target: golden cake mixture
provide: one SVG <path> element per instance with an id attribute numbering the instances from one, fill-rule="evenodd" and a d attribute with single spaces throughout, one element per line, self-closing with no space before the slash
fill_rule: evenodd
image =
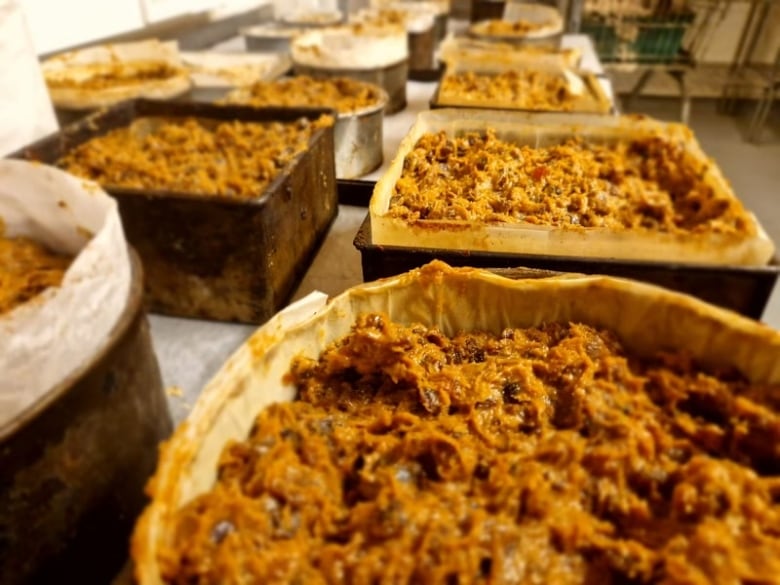
<path id="1" fill-rule="evenodd" d="M 304 118 L 291 122 L 276 122 L 206 121 L 190 118 L 175 120 L 139 119 L 131 126 L 117 129 L 83 143 L 66 154 L 58 163 L 66 171 L 109 187 L 158 190 L 249 199 L 261 196 L 268 185 L 295 156 L 308 148 L 312 136 L 319 128 L 333 125 L 331 116 L 323 116 L 313 122 Z"/>
<path id="2" fill-rule="evenodd" d="M 174 584 L 261 583 L 290 584 L 626 584 L 780 583 L 780 388 L 751 385 L 735 371 L 704 371 L 683 353 L 661 353 L 643 360 L 627 352 L 613 334 L 575 323 L 448 336 L 433 327 L 397 325 L 380 313 L 360 316 L 349 335 L 329 347 L 317 360 L 294 360 L 290 376 L 300 392 L 296 401 L 271 405 L 260 413 L 247 440 L 230 442 L 222 453 L 216 485 L 177 512 L 174 542 L 159 555 L 165 581 Z"/>
<path id="3" fill-rule="evenodd" d="M 153 81 L 166 80 L 183 74 L 183 69 L 159 62 L 146 63 L 142 62 L 138 63 L 133 62 L 124 64 L 120 63 L 113 64 L 109 67 L 103 66 L 96 66 L 93 74 L 83 78 L 78 78 L 67 74 L 67 69 L 63 74 L 49 73 L 46 80 L 48 86 L 53 89 L 76 88 L 92 90 L 101 90 L 121 86 L 135 85 Z"/>
<path id="4" fill-rule="evenodd" d="M 405 11 L 394 9 L 384 9 L 363 15 L 357 23 L 374 26 L 400 26 L 405 28 L 410 17 L 410 13 Z"/>
<path id="5" fill-rule="evenodd" d="M 306 11 L 302 12 L 298 12 L 282 20 L 289 23 L 305 25 L 305 24 L 318 25 L 338 24 L 342 18 L 341 14 L 338 12 L 323 11 L 325 12 L 315 11 Z"/>
<path id="6" fill-rule="evenodd" d="M 554 22 L 534 22 L 523 19 L 515 21 L 509 21 L 498 19 L 493 19 L 487 21 L 480 29 L 480 33 L 492 36 L 526 36 L 554 26 Z"/>
<path id="7" fill-rule="evenodd" d="M 527 223 L 567 228 L 593 227 L 616 229 L 641 229 L 673 233 L 735 233 L 753 235 L 755 228 L 738 199 L 728 194 L 718 193 L 702 179 L 707 167 L 687 153 L 684 142 L 657 136 L 620 140 L 610 144 L 598 144 L 575 138 L 567 139 L 560 144 L 534 148 L 499 139 L 493 130 L 483 133 L 470 133 L 453 139 L 443 132 L 424 134 L 405 158 L 402 173 L 394 188 L 388 215 L 407 220 L 442 220 Z"/>
<path id="8" fill-rule="evenodd" d="M 374 85 L 347 78 L 316 79 L 306 76 L 298 76 L 290 78 L 256 83 L 246 91 L 240 90 L 241 98 L 229 98 L 231 103 L 244 103 L 255 106 L 316 107 L 331 107 L 341 114 L 348 114 L 377 105 L 382 99 L 381 90 Z"/>
<path id="9" fill-rule="evenodd" d="M 48 288 L 60 285 L 73 258 L 53 253 L 39 243 L 24 237 L 7 238 L 0 235 L 0 315 L 4 314 L 34 298 Z"/>
<path id="10" fill-rule="evenodd" d="M 587 89 L 582 93 L 574 93 L 567 78 L 561 73 L 541 70 L 512 70 L 497 74 L 477 73 L 471 71 L 459 73 L 449 73 L 443 77 L 439 92 L 439 102 L 482 105 L 486 102 L 499 103 L 506 107 L 528 110 L 546 111 L 599 110 L 600 104 Z"/>

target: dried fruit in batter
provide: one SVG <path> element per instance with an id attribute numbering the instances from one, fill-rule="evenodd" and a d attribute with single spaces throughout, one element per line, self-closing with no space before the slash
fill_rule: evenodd
<path id="1" fill-rule="evenodd" d="M 703 370 L 683 352 L 665 352 L 645 359 L 628 353 L 612 333 L 574 322 L 447 336 L 432 326 L 395 324 L 384 314 L 366 314 L 359 317 L 350 334 L 330 346 L 318 359 L 296 359 L 290 374 L 299 391 L 297 401 L 271 405 L 259 414 L 248 439 L 229 443 L 222 454 L 216 485 L 177 512 L 175 538 L 159 559 L 168 583 L 272 583 L 307 584 L 442 583 L 563 584 L 654 583 L 780 583 L 780 387 L 750 385 L 738 372 Z"/>

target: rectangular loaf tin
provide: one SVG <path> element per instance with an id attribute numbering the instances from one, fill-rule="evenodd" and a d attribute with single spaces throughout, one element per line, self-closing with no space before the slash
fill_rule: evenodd
<path id="1" fill-rule="evenodd" d="M 380 245 L 372 243 L 371 220 L 367 215 L 355 237 L 354 244 L 361 255 L 362 274 L 365 282 L 396 275 L 424 265 L 435 258 L 454 266 L 469 266 L 479 268 L 511 268 L 522 267 L 550 271 L 615 276 L 646 282 L 688 294 L 755 319 L 761 318 L 777 281 L 780 268 L 777 256 L 766 266 L 750 266 L 691 264 L 671 261 L 667 262 L 587 258 L 484 251 L 445 250 L 432 248 Z M 349 192 L 357 205 L 360 198 L 359 190 L 367 191 L 364 185 L 351 185 Z"/>
<path id="2" fill-rule="evenodd" d="M 488 223 L 460 220 L 422 220 L 408 221 L 387 215 L 396 182 L 402 173 L 405 158 L 423 134 L 444 131 L 449 137 L 494 129 L 498 137 L 521 145 L 542 146 L 557 144 L 571 136 L 604 143 L 634 137 L 663 135 L 666 139 L 683 141 L 688 154 L 707 167 L 703 180 L 725 197 L 736 197 L 717 165 L 704 154 L 690 131 L 684 125 L 660 122 L 640 116 L 562 115 L 553 113 L 538 114 L 490 110 L 441 109 L 420 113 L 416 122 L 401 144 L 393 161 L 375 186 L 369 208 L 372 224 L 372 243 L 380 245 L 553 256 L 603 258 L 731 265 L 761 265 L 769 262 L 775 247 L 751 213 L 749 219 L 755 227 L 757 235 L 749 237 L 731 234 L 669 233 L 601 228 L 561 228 L 523 223 Z"/>
<path id="3" fill-rule="evenodd" d="M 153 311 L 171 315 L 250 323 L 262 323 L 284 306 L 308 266 L 337 212 L 338 205 L 334 165 L 333 128 L 320 128 L 313 134 L 309 148 L 295 157 L 271 182 L 260 197 L 247 201 L 214 194 L 173 193 L 160 190 L 143 190 L 104 186 L 105 190 L 118 200 L 124 229 L 129 242 L 136 248 L 144 264 L 146 300 Z M 291 121 L 304 117 L 313 120 L 330 110 L 262 108 L 191 103 L 172 103 L 138 100 L 123 103 L 90 116 L 18 152 L 15 156 L 54 164 L 72 148 L 90 139 L 145 117 L 181 118 L 194 117 L 206 120 Z"/>

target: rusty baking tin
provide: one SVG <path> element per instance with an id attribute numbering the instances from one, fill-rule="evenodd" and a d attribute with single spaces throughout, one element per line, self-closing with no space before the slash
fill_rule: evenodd
<path id="1" fill-rule="evenodd" d="M 510 268 L 521 267 L 571 273 L 598 274 L 627 278 L 650 283 L 693 295 L 701 299 L 757 319 L 761 317 L 780 273 L 780 264 L 776 256 L 768 266 L 728 266 L 591 258 L 504 253 L 380 245 L 372 244 L 370 216 L 366 216 L 354 239 L 354 245 L 361 254 L 362 274 L 365 282 L 402 273 L 421 266 L 434 259 L 439 259 L 453 266 L 469 266 L 479 268 Z M 353 181 L 343 186 L 343 197 L 356 205 L 370 198 L 374 184 L 367 181 Z"/>
<path id="2" fill-rule="evenodd" d="M 106 187 L 106 191 L 118 200 L 124 228 L 128 240 L 137 250 L 144 264 L 146 297 L 152 311 L 173 315 L 250 323 L 262 323 L 284 306 L 308 266 L 337 212 L 337 197 L 334 164 L 333 128 L 318 129 L 312 137 L 309 148 L 295 157 L 256 200 L 239 200 L 222 196 Z M 313 120 L 331 110 L 296 108 L 259 108 L 193 103 L 172 103 L 137 100 L 126 102 L 96 114 L 24 149 L 15 156 L 53 164 L 76 145 L 143 117 L 195 117 L 207 120 L 291 121 L 304 117 Z"/>
<path id="3" fill-rule="evenodd" d="M 503 18 L 506 0 L 471 0 L 469 18 L 472 23 L 487 20 Z"/>
<path id="4" fill-rule="evenodd" d="M 383 163 L 383 128 L 384 112 L 389 99 L 386 93 L 382 88 L 377 88 L 380 93 L 379 101 L 375 104 L 353 112 L 338 113 L 333 131 L 334 137 L 336 176 L 340 179 L 351 179 L 365 175 L 377 169 Z"/>
<path id="5" fill-rule="evenodd" d="M 143 277 L 139 260 L 132 252 L 133 277 L 127 305 L 104 347 L 73 374 L 0 429 L 0 584 L 13 585 L 24 583 L 109 583 L 126 561 L 129 537 L 135 518 L 145 504 L 144 486 L 157 464 L 158 443 L 170 434 L 172 426 L 158 364 L 153 351 L 148 323 L 142 305 Z"/>

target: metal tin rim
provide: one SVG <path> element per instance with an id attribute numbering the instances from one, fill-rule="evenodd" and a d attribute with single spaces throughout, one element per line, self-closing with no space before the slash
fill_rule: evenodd
<path id="1" fill-rule="evenodd" d="M 469 37 L 485 41 L 491 42 L 513 44 L 522 44 L 520 43 L 530 44 L 547 41 L 552 41 L 563 36 L 561 31 L 552 32 L 544 35 L 531 36 L 515 35 L 492 35 L 470 30 L 466 33 Z"/>
<path id="2" fill-rule="evenodd" d="M 143 268 L 139 258 L 134 250 L 128 244 L 127 248 L 131 263 L 131 283 L 125 308 L 116 324 L 109 334 L 106 343 L 89 359 L 82 364 L 65 379 L 48 390 L 39 398 L 23 410 L 13 419 L 0 428 L 0 443 L 5 441 L 36 418 L 41 413 L 62 396 L 77 382 L 86 375 L 95 364 L 99 362 L 115 348 L 133 322 L 138 312 L 142 309 L 143 289 Z"/>
<path id="3" fill-rule="evenodd" d="M 286 17 L 280 19 L 280 22 L 287 26 L 306 28 L 324 28 L 336 25 L 340 23 L 344 20 L 344 16 L 342 12 L 338 10 L 317 12 L 315 13 L 326 17 L 321 20 L 308 20 L 305 18 L 300 18 L 298 19 Z"/>
<path id="4" fill-rule="evenodd" d="M 389 97 L 385 89 L 370 83 L 362 82 L 374 86 L 374 89 L 378 91 L 379 98 L 376 103 L 350 112 L 340 112 L 336 115 L 338 120 L 349 118 L 360 118 L 371 115 L 385 108 L 389 100 Z"/>
<path id="5" fill-rule="evenodd" d="M 293 67 L 297 66 L 329 73 L 336 73 L 349 76 L 349 73 L 371 73 L 379 71 L 385 71 L 394 68 L 409 62 L 407 57 L 396 62 L 390 64 L 366 68 L 352 68 L 344 65 L 338 66 L 328 66 L 308 64 L 297 61 L 293 59 Z"/>

